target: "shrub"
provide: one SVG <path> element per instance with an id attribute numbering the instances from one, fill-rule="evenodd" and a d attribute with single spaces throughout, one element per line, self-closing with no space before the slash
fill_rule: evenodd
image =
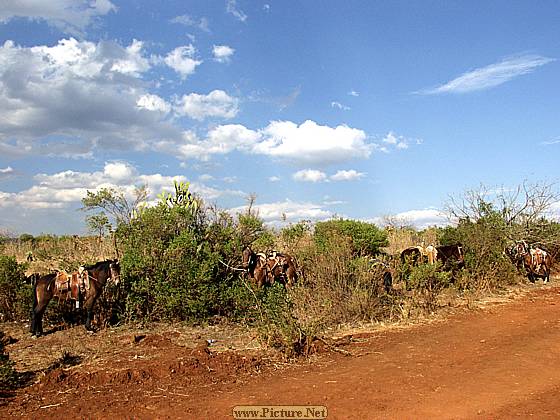
<path id="1" fill-rule="evenodd" d="M 30 302 L 30 287 L 25 284 L 24 265 L 18 263 L 14 257 L 0 255 L 0 319 L 3 321 L 9 321 L 28 316 Z"/>
<path id="2" fill-rule="evenodd" d="M 388 245 L 387 237 L 387 233 L 373 224 L 361 221 L 340 219 L 336 219 L 323 222 L 317 222 L 314 235 L 317 246 L 323 251 L 328 251 L 328 245 L 332 242 L 328 239 L 335 234 L 349 238 L 349 244 L 354 255 L 375 255 L 379 253 L 381 247 Z"/>
<path id="3" fill-rule="evenodd" d="M 4 344 L 4 333 L 0 331 L 0 390 L 5 389 L 12 389 L 16 385 L 18 378 L 17 372 L 14 369 L 14 363 L 9 358 L 8 354 L 5 353 Z"/>

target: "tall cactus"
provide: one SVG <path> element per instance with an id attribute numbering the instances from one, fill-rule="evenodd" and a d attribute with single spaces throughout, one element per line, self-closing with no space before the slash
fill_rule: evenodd
<path id="1" fill-rule="evenodd" d="M 158 196 L 160 202 L 166 205 L 171 208 L 174 207 L 180 207 L 184 208 L 189 209 L 194 213 L 198 210 L 199 205 L 198 201 L 189 190 L 190 184 L 189 182 L 183 182 L 174 180 L 174 194 L 165 191 L 161 192 Z"/>

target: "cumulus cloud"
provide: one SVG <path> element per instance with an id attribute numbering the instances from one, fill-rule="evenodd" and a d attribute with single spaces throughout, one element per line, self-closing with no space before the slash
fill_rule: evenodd
<path id="1" fill-rule="evenodd" d="M 212 52 L 213 51 L 214 60 L 221 63 L 226 63 L 230 61 L 233 54 L 234 54 L 235 50 L 235 49 L 225 45 L 215 45 L 214 44 Z"/>
<path id="2" fill-rule="evenodd" d="M 395 221 L 402 225 L 410 225 L 415 227 L 418 229 L 425 229 L 432 226 L 447 226 L 451 224 L 451 222 L 446 214 L 440 210 L 433 208 L 428 208 L 426 209 L 405 211 L 391 216 L 389 218 L 390 220 Z M 372 222 L 382 226 L 386 223 L 387 218 L 378 217 L 371 220 Z"/>
<path id="3" fill-rule="evenodd" d="M 366 143 L 366 134 L 361 130 L 342 125 L 336 127 L 322 126 L 309 120 L 300 125 L 289 121 L 274 121 L 261 130 L 251 130 L 242 125 L 234 124 L 217 126 L 210 131 L 205 139 L 201 140 L 194 134 L 185 139 L 184 143 L 179 145 L 180 154 L 186 159 L 194 158 L 203 160 L 207 160 L 212 154 L 223 154 L 238 150 L 246 153 L 257 154 L 282 159 L 299 165 L 308 164 L 329 164 L 347 161 L 358 158 L 368 158 L 372 152 L 374 146 Z"/>
<path id="4" fill-rule="evenodd" d="M 7 199 L 0 201 L 0 208 L 45 209 L 62 209 L 79 204 L 88 191 L 96 191 L 102 188 L 117 188 L 125 192 L 128 197 L 133 197 L 135 188 L 140 185 L 147 185 L 150 192 L 149 200 L 155 200 L 158 193 L 164 190 L 169 191 L 173 190 L 173 181 L 187 181 L 183 175 L 171 176 L 165 176 L 157 173 L 153 174 L 140 174 L 137 168 L 126 162 L 119 161 L 105 163 L 103 170 L 92 172 L 81 172 L 68 170 L 52 174 L 39 174 L 34 176 L 34 185 L 26 190 L 14 193 L 9 193 L 0 191 L 0 195 Z M 234 190 L 218 190 L 196 182 L 190 182 L 191 191 L 201 195 L 205 200 L 212 200 L 226 195 L 245 196 L 245 192 Z"/>
<path id="5" fill-rule="evenodd" d="M 181 24 L 190 27 L 196 28 L 201 30 L 205 32 L 210 32 L 209 23 L 208 19 L 204 17 L 200 18 L 201 19 L 196 19 L 189 15 L 185 14 L 176 17 L 170 20 L 171 23 Z"/>
<path id="6" fill-rule="evenodd" d="M 334 213 L 324 208 L 324 205 L 307 202 L 296 202 L 289 200 L 284 201 L 253 205 L 252 209 L 256 211 L 261 218 L 269 225 L 280 225 L 292 222 L 298 222 L 302 220 L 312 220 L 314 221 L 327 219 L 333 217 Z M 246 212 L 246 206 L 229 209 L 233 214 Z"/>
<path id="7" fill-rule="evenodd" d="M 146 92 L 142 77 L 152 66 L 144 51 L 142 42 L 135 40 L 128 46 L 124 47 L 112 41 L 102 41 L 95 43 L 70 38 L 61 40 L 54 46 L 19 47 L 9 40 L 0 46 L 0 100 L 4 106 L 0 118 L 0 153 L 7 156 L 38 154 L 88 157 L 94 148 L 146 150 L 152 142 L 163 139 L 181 140 L 182 130 L 163 117 L 169 107 L 163 99 Z"/>
<path id="8" fill-rule="evenodd" d="M 196 67 L 203 63 L 202 61 L 195 59 L 196 49 L 191 43 L 189 45 L 178 47 L 173 50 L 164 58 L 164 62 L 171 68 L 180 74 L 181 78 L 184 79 L 195 72 Z"/>
<path id="9" fill-rule="evenodd" d="M 139 97 L 136 104 L 140 108 L 152 111 L 156 111 L 161 112 L 165 114 L 169 113 L 171 109 L 171 105 L 162 98 L 157 95 L 153 94 L 146 94 Z"/>
<path id="10" fill-rule="evenodd" d="M 228 118 L 232 118 L 236 116 L 239 110 L 238 106 L 240 102 L 235 98 L 230 96 L 225 92 L 221 90 L 215 90 L 206 95 L 202 95 L 194 93 L 187 95 L 183 95 L 183 97 L 177 100 L 175 109 L 177 113 L 200 121 L 209 117 Z"/>
<path id="11" fill-rule="evenodd" d="M 247 19 L 247 15 L 241 10 L 239 8 L 237 4 L 236 0 L 226 0 L 226 11 L 242 22 L 245 22 Z"/>
<path id="12" fill-rule="evenodd" d="M 339 170 L 329 178 L 333 181 L 351 181 L 360 179 L 364 177 L 366 173 L 356 172 L 358 171 L 351 169 L 353 170 Z"/>
<path id="13" fill-rule="evenodd" d="M 424 90 L 418 93 L 429 94 L 460 93 L 465 93 L 492 88 L 507 82 L 522 75 L 531 73 L 540 67 L 555 60 L 538 55 L 522 55 L 520 56 L 507 58 L 499 62 L 467 72 L 456 78 L 436 88 Z"/>
<path id="14" fill-rule="evenodd" d="M 301 163 L 327 164 L 341 162 L 357 158 L 368 158 L 372 151 L 372 146 L 366 143 L 366 135 L 364 131 L 343 125 L 332 127 L 320 125 L 313 121 L 308 120 L 300 125 L 289 121 L 274 121 L 261 131 L 261 141 L 254 145 L 253 152 L 273 157 L 286 159 L 294 162 Z"/>
<path id="15" fill-rule="evenodd" d="M 293 174 L 293 179 L 297 181 L 306 182 L 311 182 L 315 183 L 327 180 L 327 175 L 323 172 L 318 170 L 308 169 L 304 169 L 306 170 L 301 170 Z"/>
<path id="16" fill-rule="evenodd" d="M 15 18 L 25 18 L 31 20 L 42 20 L 64 32 L 75 35 L 80 35 L 91 24 L 98 18 L 109 13 L 117 10 L 116 6 L 108 0 L 3 0 L 0 9 L 0 22 L 5 23 Z"/>

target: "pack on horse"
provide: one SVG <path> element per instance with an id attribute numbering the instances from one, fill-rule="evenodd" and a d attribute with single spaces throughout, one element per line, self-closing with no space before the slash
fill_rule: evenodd
<path id="1" fill-rule="evenodd" d="M 544 250 L 538 247 L 529 246 L 525 241 L 518 241 L 516 244 L 516 253 L 521 259 L 529 279 L 533 284 L 537 278 L 542 278 L 544 283 L 548 282 L 550 277 L 550 272 L 552 265 L 552 258 L 550 254 Z"/>
<path id="2" fill-rule="evenodd" d="M 80 307 L 82 301 L 87 313 L 87 318 L 85 326 L 86 330 L 92 330 L 91 323 L 93 316 L 93 306 L 109 280 L 117 285 L 120 279 L 120 266 L 118 260 L 105 260 L 89 266 L 81 267 L 79 271 L 70 274 L 60 271 L 41 276 L 33 282 L 33 296 L 32 319 L 30 330 L 31 334 L 39 336 L 43 333 L 42 318 L 49 301 L 54 297 L 60 301 L 65 300 L 71 300 L 76 301 L 76 307 Z"/>
<path id="3" fill-rule="evenodd" d="M 407 263 L 413 266 L 417 266 L 419 264 L 423 262 L 423 248 L 420 246 L 414 246 L 404 249 L 400 254 L 400 259 L 403 264 Z"/>
<path id="4" fill-rule="evenodd" d="M 444 270 L 462 269 L 465 265 L 463 250 L 462 244 L 455 244 L 453 245 L 445 245 L 436 247 L 436 257 L 437 261 L 440 261 Z"/>
<path id="5" fill-rule="evenodd" d="M 289 287 L 296 283 L 298 276 L 294 258 L 289 255 L 275 252 L 268 256 L 263 253 L 255 253 L 250 246 L 246 246 L 242 252 L 242 267 L 247 270 L 249 277 L 253 279 L 259 288 L 267 284 L 271 285 L 275 280 Z"/>

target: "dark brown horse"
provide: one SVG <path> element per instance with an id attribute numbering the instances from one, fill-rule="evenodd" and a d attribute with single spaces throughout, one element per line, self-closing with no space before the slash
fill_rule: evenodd
<path id="1" fill-rule="evenodd" d="M 464 257 L 463 248 L 461 244 L 457 244 L 453 245 L 445 245 L 436 247 L 437 252 L 436 255 L 436 259 L 441 262 L 443 269 L 446 270 L 462 269 L 465 265 Z"/>
<path id="2" fill-rule="evenodd" d="M 249 275 L 249 276 L 256 283 L 257 287 L 261 287 L 267 284 L 271 285 L 275 280 L 289 287 L 296 283 L 298 277 L 296 264 L 294 258 L 286 254 L 277 253 L 267 256 L 263 253 L 255 253 L 248 245 L 243 249 L 242 256 L 242 265 Z"/>
<path id="3" fill-rule="evenodd" d="M 257 254 L 249 247 L 251 246 L 246 246 L 242 252 L 242 266 L 248 274 L 250 279 L 252 279 L 258 288 L 262 287 L 267 283 L 268 279 L 268 267 L 265 255 L 261 253 Z"/>
<path id="4" fill-rule="evenodd" d="M 423 255 L 423 251 L 421 247 L 417 246 L 413 246 L 405 249 L 401 252 L 400 257 L 402 264 L 408 264 L 412 266 L 416 266 L 424 261 Z"/>
<path id="5" fill-rule="evenodd" d="M 101 294 L 109 279 L 117 286 L 120 279 L 120 266 L 118 260 L 106 260 L 92 265 L 83 267 L 77 272 L 70 274 L 59 271 L 42 276 L 33 281 L 33 296 L 32 319 L 30 331 L 33 335 L 39 336 L 43 333 L 42 322 L 42 317 L 49 302 L 53 297 L 59 300 L 71 300 L 76 302 L 76 307 L 80 307 L 82 303 L 87 311 L 87 318 L 85 327 L 88 331 L 92 330 L 91 323 L 93 316 L 93 307 L 97 299 Z"/>

